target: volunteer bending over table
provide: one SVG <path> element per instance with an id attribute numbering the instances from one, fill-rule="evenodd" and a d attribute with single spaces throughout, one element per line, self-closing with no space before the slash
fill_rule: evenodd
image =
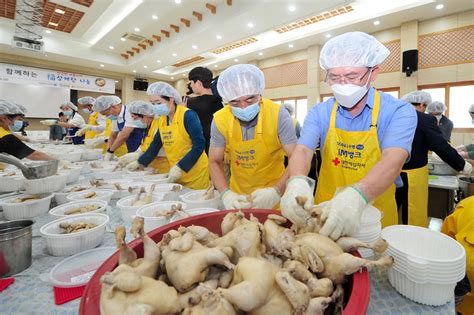
<path id="1" fill-rule="evenodd" d="M 455 170 L 464 174 L 470 174 L 472 170 L 472 166 L 461 157 L 457 152 L 447 141 L 437 124 L 437 120 L 433 116 L 423 113 L 427 103 L 431 104 L 431 97 L 429 93 L 422 91 L 414 91 L 402 97 L 402 100 L 412 104 L 416 110 L 417 118 L 417 125 L 413 142 L 409 161 L 404 164 L 402 171 L 400 175 L 403 182 L 403 186 L 397 188 L 396 195 L 397 207 L 402 209 L 402 220 L 404 224 L 415 225 L 424 227 L 428 227 L 428 151 L 433 151 L 444 161 Z"/>
<path id="2" fill-rule="evenodd" d="M 96 99 L 90 96 L 86 96 L 78 99 L 78 107 L 85 113 L 89 115 L 88 123 L 81 128 L 78 133 L 80 135 L 84 134 L 86 140 L 95 138 L 102 137 L 105 141 L 105 137 L 102 133 L 106 130 L 106 122 L 107 118 L 103 115 L 98 112 L 93 112 L 93 105 Z M 106 143 L 105 142 L 101 143 L 102 144 Z"/>
<path id="3" fill-rule="evenodd" d="M 76 136 L 76 132 L 85 125 L 85 121 L 83 117 L 78 113 L 78 107 L 71 102 L 66 102 L 61 104 L 60 108 L 65 116 L 68 118 L 67 122 L 63 122 L 57 121 L 54 122 L 49 120 L 45 121 L 41 121 L 41 123 L 50 126 L 56 124 L 63 128 L 67 128 L 67 134 L 71 137 L 72 141 L 75 145 L 84 143 L 84 136 Z"/>
<path id="4" fill-rule="evenodd" d="M 140 145 L 144 135 L 144 129 L 136 127 L 130 114 L 126 106 L 122 105 L 121 99 L 117 96 L 108 96 L 99 96 L 96 100 L 93 106 L 93 111 L 98 112 L 112 121 L 111 133 L 108 140 L 107 147 L 107 151 L 104 157 L 104 160 L 109 161 L 113 159 L 114 155 L 121 156 L 127 153 L 136 151 Z"/>
<path id="5" fill-rule="evenodd" d="M 212 180 L 215 186 L 221 194 L 225 209 L 256 208 L 275 208 L 280 200 L 280 194 L 288 177 L 285 171 L 284 160 L 285 153 L 290 157 L 295 147 L 297 140 L 291 117 L 285 108 L 262 97 L 265 82 L 263 72 L 254 65 L 246 64 L 232 66 L 223 71 L 219 77 L 217 88 L 220 95 L 226 104 L 224 108 L 215 113 L 211 128 L 210 158 L 209 165 Z M 228 185 L 224 173 L 224 160 L 226 154 L 229 160 L 230 168 L 230 185 Z"/>
<path id="6" fill-rule="evenodd" d="M 155 82 L 148 87 L 147 91 L 150 101 L 153 104 L 155 116 L 159 116 L 158 129 L 149 147 L 139 158 L 139 159 L 127 167 L 130 169 L 137 169 L 141 166 L 149 166 L 157 156 L 159 151 L 163 146 L 170 168 L 168 178 L 168 182 L 175 182 L 191 189 L 207 189 L 209 185 L 208 158 L 204 151 L 205 143 L 202 127 L 195 112 L 181 105 L 181 95 L 170 85 L 163 82 Z"/>
<path id="7" fill-rule="evenodd" d="M 142 154 L 148 149 L 154 138 L 159 126 L 160 116 L 155 116 L 154 108 L 152 104 L 144 101 L 138 100 L 140 101 L 135 101 L 129 104 L 129 110 L 136 126 L 139 128 L 144 128 L 146 136 L 143 139 L 140 148 L 134 152 L 125 154 L 125 155 L 119 158 L 119 165 L 123 167 L 125 166 L 130 170 L 136 170 L 140 165 L 136 162 Z M 154 168 L 160 173 L 169 173 L 169 165 L 167 159 L 159 154 L 155 158 L 148 166 Z M 164 150 L 160 149 L 160 153 Z"/>
<path id="8" fill-rule="evenodd" d="M 306 117 L 298 144 L 289 162 L 290 176 L 281 204 L 283 214 L 293 222 L 299 225 L 304 225 L 309 214 L 306 210 L 313 204 L 313 192 L 307 176 L 315 149 L 321 145 L 322 157 L 322 164 L 316 191 L 316 203 L 328 202 L 322 207 L 322 220 L 325 222 L 320 232 L 335 240 L 344 235 L 354 235 L 358 230 L 362 213 L 370 201 L 383 213 L 382 225 L 386 226 L 398 223 L 397 208 L 395 198 L 395 182 L 398 186 L 402 185 L 399 175 L 403 165 L 408 160 L 416 126 L 416 112 L 410 104 L 378 91 L 370 86 L 379 73 L 379 66 L 391 52 L 372 36 L 361 32 L 349 32 L 333 38 L 324 45 L 320 53 L 320 66 L 327 71 L 326 81 L 330 86 L 335 97 L 313 107 Z M 295 200 L 295 196 L 304 196 L 309 199 L 302 208 Z"/>
<path id="9" fill-rule="evenodd" d="M 0 152 L 12 155 L 20 159 L 27 158 L 31 160 L 53 160 L 56 159 L 43 152 L 33 150 L 33 149 L 26 145 L 14 135 L 10 132 L 10 128 L 17 129 L 20 124 L 16 122 L 26 113 L 24 111 L 14 104 L 0 99 Z"/>

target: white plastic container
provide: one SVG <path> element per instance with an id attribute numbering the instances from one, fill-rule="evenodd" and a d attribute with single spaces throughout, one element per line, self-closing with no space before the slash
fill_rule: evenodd
<path id="1" fill-rule="evenodd" d="M 185 211 L 185 215 L 186 215 L 189 217 L 203 214 L 216 212 L 221 211 L 221 210 L 213 208 L 196 208 L 189 210 L 189 209 Z M 175 215 L 170 219 L 170 223 L 184 218 L 185 216 Z"/>
<path id="2" fill-rule="evenodd" d="M 169 183 L 165 184 L 156 184 L 155 187 L 154 192 L 157 192 L 162 193 L 165 195 L 163 200 L 166 201 L 176 201 L 180 200 L 179 197 L 180 193 L 183 188 L 183 186 L 179 184 Z"/>
<path id="3" fill-rule="evenodd" d="M 56 204 L 59 205 L 70 202 L 71 201 L 67 199 L 67 196 L 73 192 L 70 191 L 74 188 L 81 187 L 86 189 L 83 190 L 88 190 L 92 188 L 90 185 L 84 184 L 78 184 L 76 185 L 66 186 L 64 189 L 59 192 L 55 192 L 55 196 Z"/>
<path id="4" fill-rule="evenodd" d="M 382 228 L 381 222 L 382 216 L 381 212 L 376 208 L 372 206 L 368 206 L 364 211 L 361 218 L 361 222 L 359 230 L 357 234 L 353 236 L 355 238 L 367 243 L 373 243 L 379 239 Z M 370 249 L 358 249 L 359 252 L 363 258 L 368 258 L 374 255 L 373 251 Z"/>
<path id="5" fill-rule="evenodd" d="M 120 178 L 118 179 L 110 179 L 105 181 L 107 182 L 102 185 L 97 186 L 95 189 L 103 190 L 103 189 L 107 190 L 111 190 L 115 192 L 112 196 L 112 199 L 119 199 L 130 195 L 130 194 L 127 189 L 127 184 L 131 183 L 134 181 L 130 179 L 126 179 Z M 123 189 L 119 190 L 115 185 L 118 185 Z"/>
<path id="6" fill-rule="evenodd" d="M 143 180 L 147 182 L 151 182 L 155 184 L 164 184 L 168 183 L 168 174 L 152 174 L 154 175 L 149 175 L 143 176 Z"/>
<path id="7" fill-rule="evenodd" d="M 54 256 L 66 256 L 75 254 L 95 247 L 102 243 L 105 233 L 106 225 L 109 221 L 109 217 L 107 215 L 98 213 L 94 213 L 90 214 L 86 214 L 64 217 L 43 225 L 40 229 L 40 233 L 46 242 L 46 247 L 49 253 Z M 67 234 L 62 234 L 59 225 L 64 222 L 72 223 L 79 222 L 84 222 L 97 224 L 97 226 L 89 230 Z"/>
<path id="8" fill-rule="evenodd" d="M 220 196 L 217 190 L 214 191 L 214 198 L 206 200 L 201 199 L 206 191 L 207 190 L 197 190 L 185 194 L 180 196 L 180 199 L 187 204 L 187 209 L 189 210 L 199 208 L 211 208 L 218 209 L 220 205 Z"/>
<path id="9" fill-rule="evenodd" d="M 117 201 L 117 207 L 118 207 L 121 213 L 122 218 L 124 222 L 132 222 L 133 218 L 136 214 L 136 212 L 141 206 L 133 206 L 131 205 L 132 201 L 137 197 L 134 195 L 132 196 L 125 197 Z M 162 201 L 164 197 L 164 194 L 160 193 L 153 193 L 152 197 L 153 203 L 160 201 Z"/>
<path id="10" fill-rule="evenodd" d="M 59 174 L 65 174 L 67 175 L 66 184 L 68 185 L 73 183 L 77 181 L 79 178 L 81 174 L 81 168 L 79 167 L 71 167 L 71 168 L 59 170 Z"/>
<path id="11" fill-rule="evenodd" d="M 20 174 L 15 174 L 17 175 L 7 176 L 0 176 L 0 192 L 10 192 L 19 191 L 24 189 L 24 184 L 25 178 Z"/>
<path id="12" fill-rule="evenodd" d="M 72 215 L 63 214 L 68 210 L 82 207 L 83 206 L 88 206 L 90 205 L 100 207 L 96 210 L 92 210 L 94 211 L 87 212 L 87 214 L 92 213 L 100 213 L 105 211 L 108 205 L 106 201 L 95 199 L 97 200 L 80 201 L 76 201 L 63 204 L 54 208 L 49 211 L 49 214 L 57 218 L 64 217 L 69 217 Z M 78 216 L 78 213 L 74 214 Z"/>
<path id="13" fill-rule="evenodd" d="M 73 151 L 69 152 L 62 152 L 56 151 L 49 154 L 59 160 L 67 160 L 71 162 L 76 162 L 80 161 L 82 153 L 83 152 L 77 152 Z"/>
<path id="14" fill-rule="evenodd" d="M 97 199 L 106 201 L 108 203 L 110 202 L 111 198 L 114 193 L 114 191 L 110 190 L 105 190 L 91 189 L 85 191 L 77 192 L 69 194 L 66 198 L 70 201 L 94 200 Z M 95 192 L 97 196 L 90 198 L 85 198 L 86 194 L 87 194 L 91 192 Z"/>
<path id="15" fill-rule="evenodd" d="M 34 179 L 30 180 L 26 179 L 24 183 L 25 189 L 28 194 L 40 194 L 49 193 L 61 190 L 65 188 L 67 179 L 67 174 L 58 174 L 60 175 L 55 175 L 39 179 Z"/>
<path id="16" fill-rule="evenodd" d="M 86 161 L 93 161 L 98 160 L 102 158 L 102 149 L 87 149 L 83 151 L 81 156 L 81 160 Z"/>
<path id="17" fill-rule="evenodd" d="M 116 170 L 118 171 L 107 171 L 109 172 L 101 171 L 93 171 L 90 175 L 90 177 L 95 179 L 102 180 L 107 180 L 122 179 L 125 173 L 124 171 L 120 171 Z"/>
<path id="18" fill-rule="evenodd" d="M 52 197 L 53 199 L 54 194 L 40 195 L 42 199 L 33 200 L 20 203 L 12 203 L 15 199 L 29 196 L 29 194 L 19 194 L 2 200 L 2 204 L 4 215 L 7 220 L 30 219 L 39 216 L 48 212 L 50 205 Z"/>
<path id="19" fill-rule="evenodd" d="M 156 215 L 157 213 L 169 211 L 172 205 L 176 205 L 181 204 L 182 210 L 186 212 L 186 204 L 182 202 L 176 201 L 166 201 L 162 202 L 157 202 L 147 205 L 141 207 L 136 211 L 136 215 L 144 218 L 144 229 L 147 233 L 157 228 L 170 222 L 171 217 L 159 216 Z"/>

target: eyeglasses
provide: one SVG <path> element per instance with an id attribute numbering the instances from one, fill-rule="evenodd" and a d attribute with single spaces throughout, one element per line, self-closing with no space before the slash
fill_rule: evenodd
<path id="1" fill-rule="evenodd" d="M 364 78 L 372 69 L 373 68 L 368 68 L 366 72 L 361 76 L 355 73 L 351 73 L 347 75 L 335 75 L 328 72 L 326 75 L 325 82 L 327 82 L 331 84 L 334 84 L 341 83 L 343 79 L 346 82 L 353 83 L 357 83 L 361 82 Z"/>
<path id="2" fill-rule="evenodd" d="M 242 100 L 234 100 L 229 102 L 229 105 L 235 107 L 236 107 L 240 104 L 245 105 L 250 105 L 255 103 L 259 101 L 259 95 L 252 95 Z"/>

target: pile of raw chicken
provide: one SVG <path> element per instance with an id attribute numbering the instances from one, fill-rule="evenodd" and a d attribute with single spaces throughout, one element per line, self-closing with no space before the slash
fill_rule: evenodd
<path id="1" fill-rule="evenodd" d="M 119 249 L 119 265 L 114 271 L 105 273 L 100 280 L 102 285 L 100 302 L 101 314 L 169 314 L 202 315 L 241 314 L 262 315 L 289 314 L 314 315 L 328 313 L 341 314 L 343 306 L 343 284 L 348 276 L 365 267 L 389 268 L 393 263 L 393 257 L 386 256 L 373 261 L 359 258 L 348 253 L 359 248 L 369 248 L 378 254 L 384 252 L 388 244 L 382 239 L 370 245 L 346 236 L 334 241 L 317 233 L 321 226 L 317 209 L 305 225 L 286 228 L 287 218 L 274 214 L 269 215 L 263 225 L 254 217 L 246 218 L 242 212 L 228 213 L 221 223 L 221 237 L 200 226 L 181 227 L 165 234 L 160 243 L 156 243 L 143 231 L 143 218 L 136 217 L 129 232 L 142 239 L 144 246 L 144 257 L 140 258 L 125 244 L 125 227 L 118 227 L 115 232 L 117 245 Z"/>

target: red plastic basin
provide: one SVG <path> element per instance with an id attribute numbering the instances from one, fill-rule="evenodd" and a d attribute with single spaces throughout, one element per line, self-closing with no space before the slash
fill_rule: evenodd
<path id="1" fill-rule="evenodd" d="M 370 283 L 368 271 L 364 268 L 361 272 L 356 273 L 348 277 L 348 281 L 345 285 L 345 300 L 346 302 L 343 313 L 345 315 L 356 315 L 365 314 L 369 303 L 370 295 Z M 80 303 L 79 314 L 88 315 L 100 315 L 100 293 L 101 287 L 99 279 L 106 272 L 114 270 L 118 264 L 119 253 L 117 251 L 103 263 L 95 273 L 86 287 Z M 221 234 L 221 222 L 226 214 L 233 211 L 220 211 L 216 212 L 195 216 L 174 222 L 154 230 L 148 233 L 151 238 L 157 242 L 161 240 L 163 235 L 170 230 L 183 226 L 197 225 L 205 227 L 212 232 Z M 269 214 L 275 213 L 275 211 L 269 210 L 250 209 L 252 210 L 242 210 L 248 218 L 251 212 L 260 222 L 264 222 Z M 128 244 L 137 253 L 138 257 L 143 257 L 143 244 L 140 239 L 136 239 Z M 360 257 L 359 252 L 353 252 L 354 255 Z"/>

